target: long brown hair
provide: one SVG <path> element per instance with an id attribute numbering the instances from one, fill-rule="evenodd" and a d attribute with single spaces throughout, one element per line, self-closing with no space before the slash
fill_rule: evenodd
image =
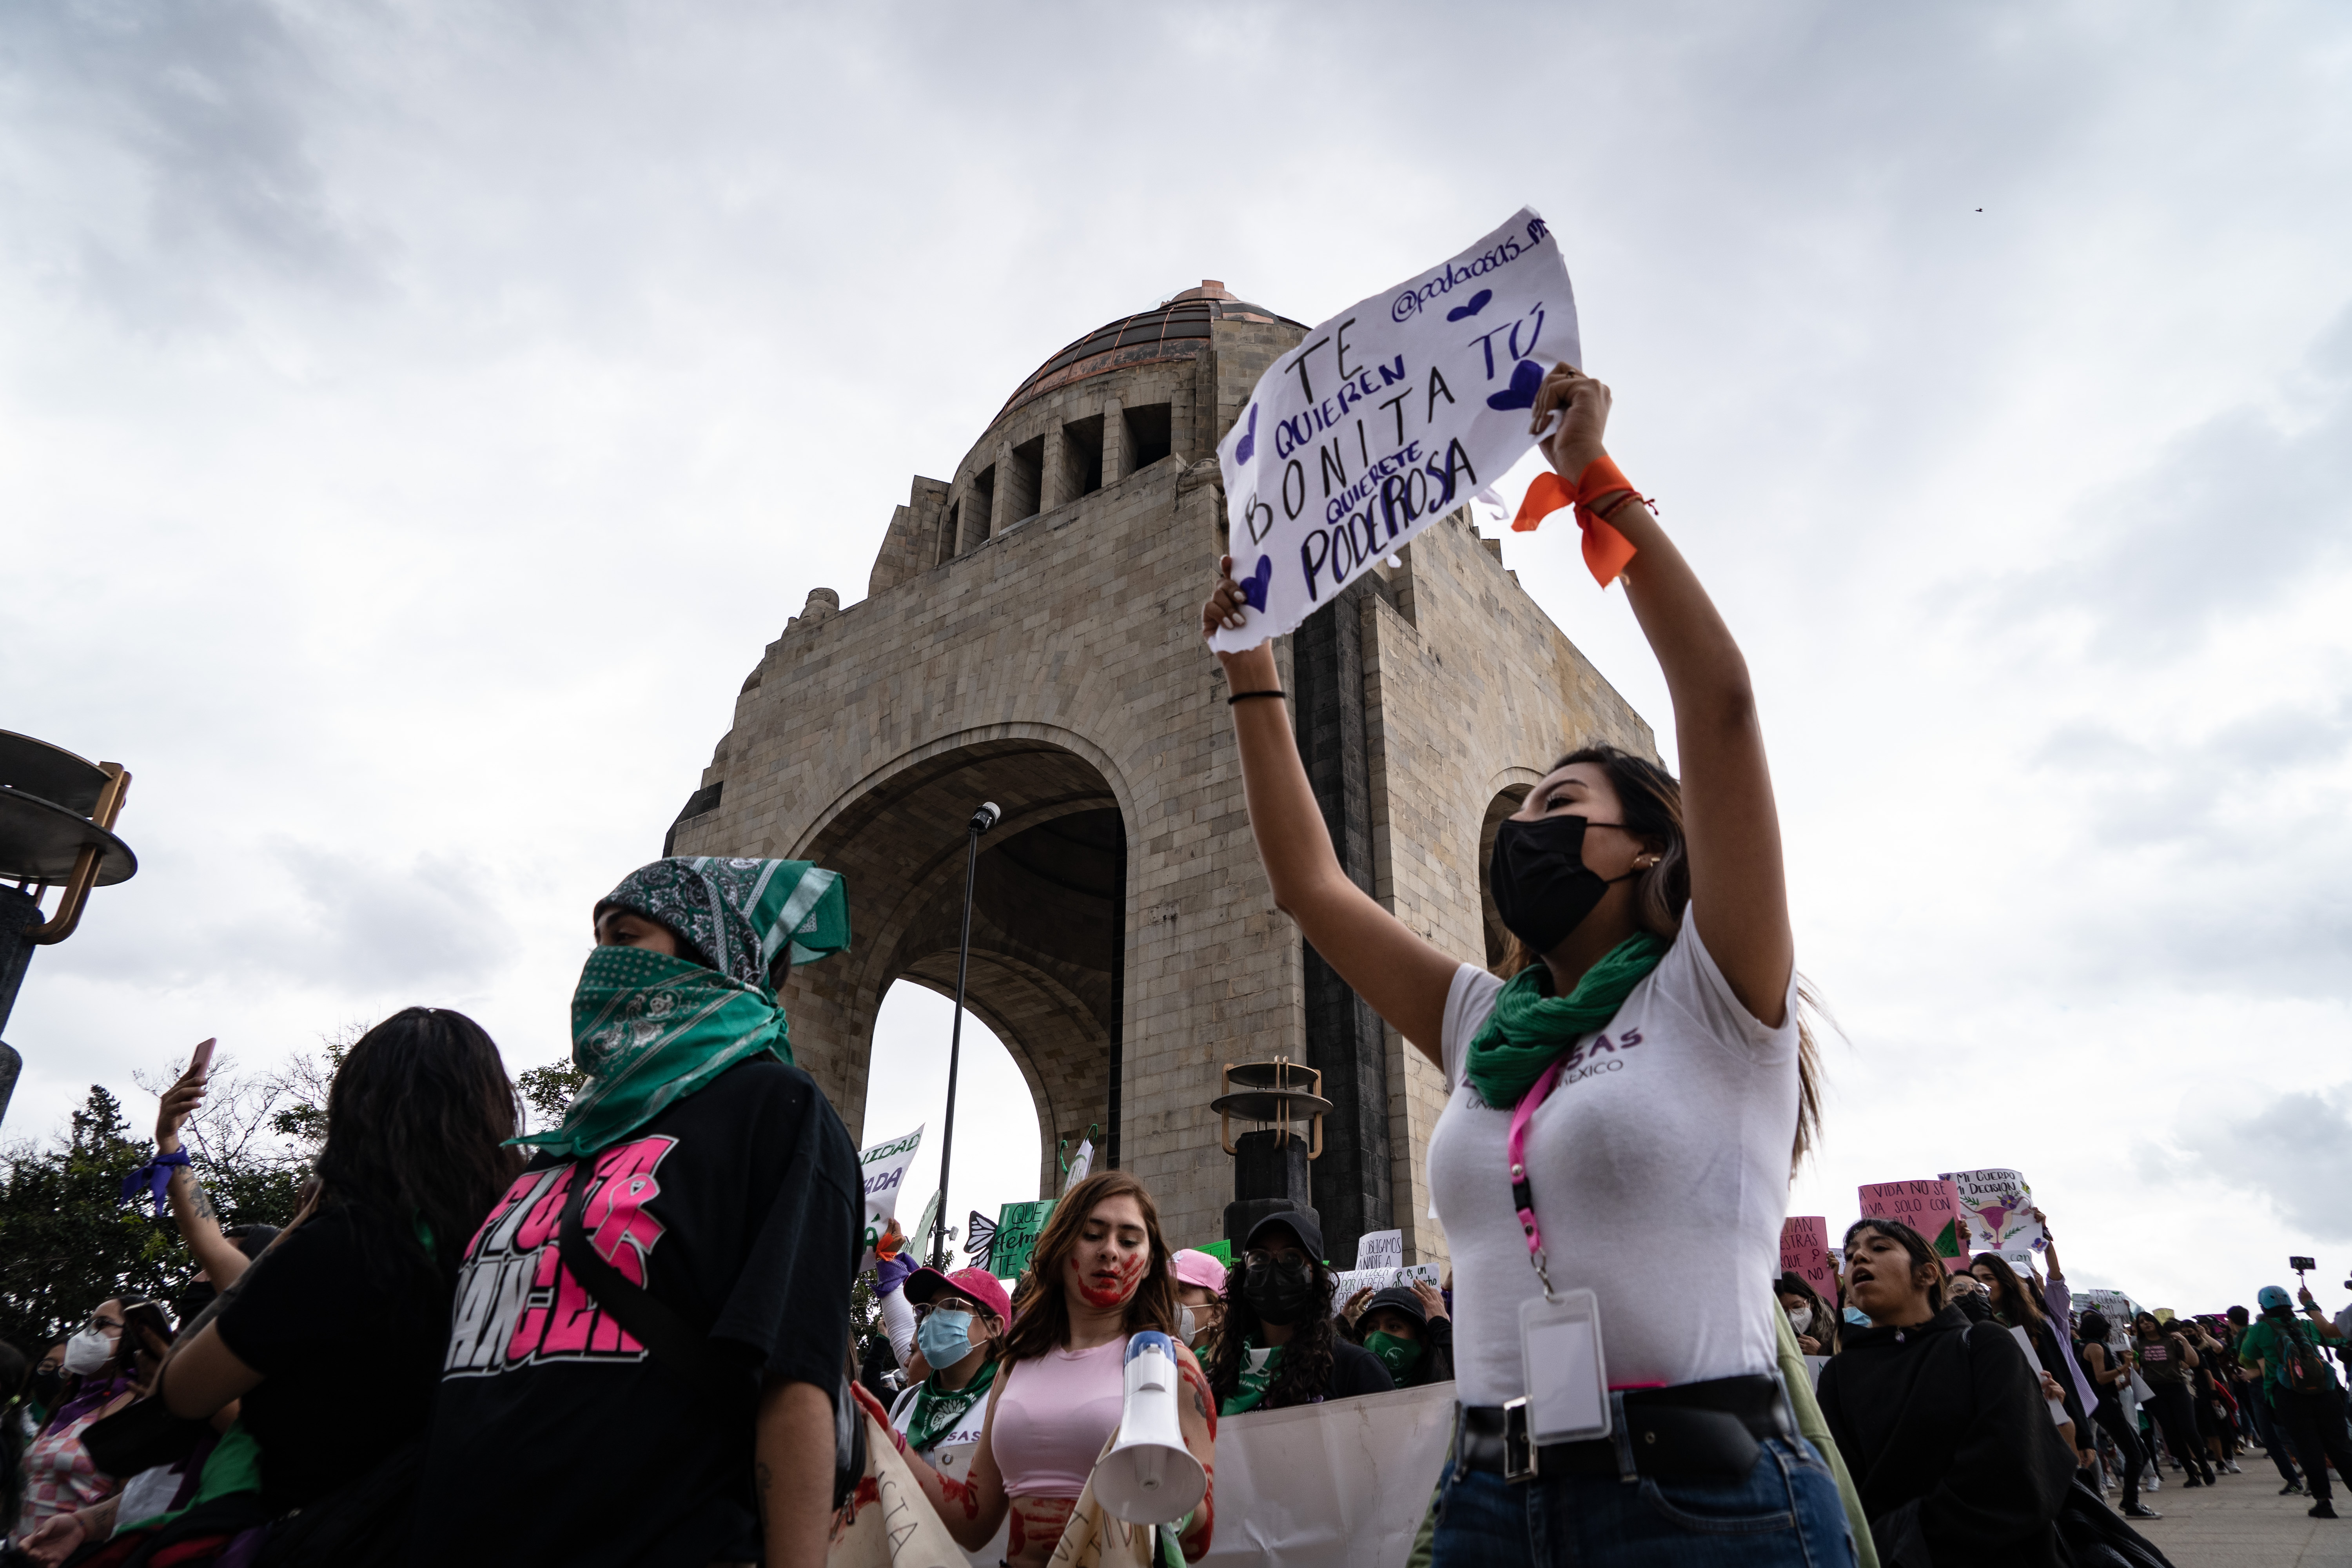
<path id="1" fill-rule="evenodd" d="M 1126 1306 L 1124 1330 L 1129 1334 L 1154 1329 L 1174 1336 L 1179 1320 L 1175 1279 L 1152 1197 L 1140 1181 L 1124 1171 L 1109 1170 L 1090 1175 L 1060 1197 L 1040 1234 L 1013 1301 L 1013 1321 L 1005 1338 L 1003 1358 L 1009 1362 L 1027 1361 L 1066 1345 L 1071 1326 L 1061 1271 L 1064 1262 L 1078 1245 L 1087 1215 L 1106 1199 L 1132 1196 L 1140 1211 L 1150 1249 L 1145 1269 Z"/>
<path id="2" fill-rule="evenodd" d="M 1585 745 L 1559 758 L 1547 773 L 1579 763 L 1596 764 L 1608 776 L 1618 796 L 1624 826 L 1632 835 L 1664 845 L 1657 863 L 1638 874 L 1633 885 L 1633 924 L 1671 942 L 1678 937 L 1690 897 L 1690 879 L 1679 782 L 1659 764 L 1611 744 Z M 1810 1016 L 1830 1016 L 1810 983 L 1801 973 L 1796 983 L 1800 1100 L 1790 1160 L 1792 1176 L 1820 1133 L 1822 1071 L 1819 1046 Z M 1507 981 L 1538 962 L 1540 956 L 1511 932 L 1496 973 Z"/>
<path id="3" fill-rule="evenodd" d="M 1990 1268 L 2002 1288 L 2000 1301 L 1992 1304 L 1999 1318 L 2031 1329 L 2040 1325 L 2044 1316 L 2035 1297 L 2007 1259 L 1995 1253 L 1979 1252 L 1969 1259 L 1969 1271 L 1980 1265 Z"/>

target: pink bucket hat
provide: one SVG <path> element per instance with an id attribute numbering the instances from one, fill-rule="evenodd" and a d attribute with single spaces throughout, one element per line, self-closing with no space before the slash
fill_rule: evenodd
<path id="1" fill-rule="evenodd" d="M 1171 1259 L 1174 1275 L 1180 1283 L 1204 1288 L 1223 1295 L 1226 1285 L 1227 1267 L 1207 1252 L 1189 1248 L 1176 1252 Z"/>

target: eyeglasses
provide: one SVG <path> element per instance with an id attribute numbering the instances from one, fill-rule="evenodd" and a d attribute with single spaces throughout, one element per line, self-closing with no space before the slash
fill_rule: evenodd
<path id="1" fill-rule="evenodd" d="M 1277 1253 L 1254 1250 L 1244 1253 L 1244 1265 L 1247 1271 L 1275 1269 L 1288 1274 L 1303 1275 L 1307 1271 L 1308 1262 L 1305 1256 L 1293 1250 Z"/>
<path id="2" fill-rule="evenodd" d="M 985 1309 L 967 1300 L 950 1295 L 941 1295 L 916 1306 L 914 1310 L 916 1319 L 919 1322 L 926 1319 L 935 1310 L 943 1310 L 961 1311 L 978 1316 L 985 1314 Z"/>
<path id="3" fill-rule="evenodd" d="M 111 1319 L 94 1312 L 87 1321 L 86 1329 L 101 1332 L 105 1332 L 110 1331 L 119 1332 L 124 1328 L 124 1322 L 119 1319 Z"/>

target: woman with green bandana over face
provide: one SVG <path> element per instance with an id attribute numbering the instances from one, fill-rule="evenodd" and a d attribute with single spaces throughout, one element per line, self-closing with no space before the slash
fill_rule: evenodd
<path id="1" fill-rule="evenodd" d="M 1425 1282 L 1417 1280 L 1412 1287 L 1393 1286 L 1376 1292 L 1366 1303 L 1353 1328 L 1359 1342 L 1387 1368 L 1397 1388 L 1409 1388 L 1454 1380 L 1452 1323 L 1441 1292 Z"/>
<path id="2" fill-rule="evenodd" d="M 846 894 L 838 876 L 801 861 L 678 858 L 641 867 L 594 906 L 595 941 L 572 1003 L 573 1061 L 589 1078 L 558 1128 L 517 1140 L 537 1156 L 477 1229 L 467 1249 L 422 1480 L 411 1562 L 496 1561 L 510 1564 L 820 1564 L 825 1554 L 835 1465 L 835 1394 L 840 1384 L 851 1287 L 862 1246 L 863 1192 L 854 1142 L 811 1079 L 794 1065 L 777 990 L 791 968 L 848 945 Z M 614 1284 L 577 1279 L 561 1247 L 572 1227 L 607 1267 L 681 1320 L 700 1358 L 649 1352 L 598 1306 Z M 625 1479 L 631 1506 L 614 1510 L 612 1488 Z"/>

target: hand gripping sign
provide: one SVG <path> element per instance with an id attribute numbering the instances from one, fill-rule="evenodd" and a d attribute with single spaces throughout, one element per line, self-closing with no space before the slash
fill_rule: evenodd
<path id="1" fill-rule="evenodd" d="M 1291 630 L 1370 566 L 1500 476 L 1534 445 L 1528 424 L 1538 387 L 1556 363 L 1581 363 L 1571 286 L 1554 237 L 1533 209 L 1527 209 L 1439 267 L 1353 306 L 1317 328 L 1267 370 L 1218 450 L 1228 505 L 1233 569 L 1248 602 L 1242 628 L 1219 628 L 1211 640 L 1217 652 L 1238 652 Z"/>

